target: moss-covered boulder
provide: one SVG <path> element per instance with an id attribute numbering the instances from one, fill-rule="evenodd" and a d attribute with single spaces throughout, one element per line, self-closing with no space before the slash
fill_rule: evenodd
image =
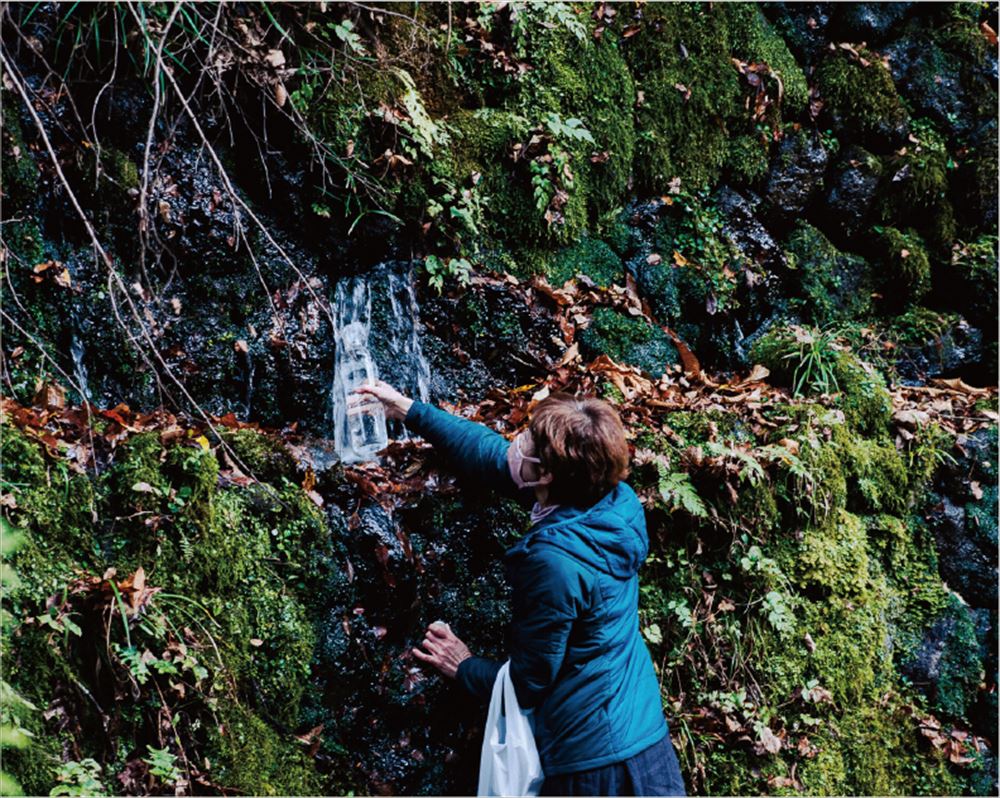
<path id="1" fill-rule="evenodd" d="M 602 240 L 587 237 L 580 240 L 577 244 L 559 251 L 553 258 L 547 269 L 551 283 L 559 285 L 581 274 L 603 289 L 614 283 L 622 284 L 624 277 L 624 269 L 621 259 L 609 245 Z"/>
<path id="2" fill-rule="evenodd" d="M 891 74 L 876 53 L 860 47 L 853 52 L 839 50 L 828 55 L 816 68 L 815 79 L 824 103 L 824 108 L 834 126 L 846 138 L 854 140 L 877 152 L 886 152 L 902 143 L 909 128 L 909 115 L 894 85 Z"/>
<path id="3" fill-rule="evenodd" d="M 590 324 L 580 335 L 581 346 L 588 357 L 606 354 L 616 361 L 635 366 L 655 377 L 660 376 L 669 367 L 679 362 L 679 354 L 667 334 L 641 317 L 631 316 L 616 310 L 601 307 L 595 312 Z"/>
<path id="4" fill-rule="evenodd" d="M 654 193 L 664 192 L 672 180 L 679 178 L 682 186 L 694 189 L 703 187 L 717 177 L 727 155 L 726 121 L 738 115 L 740 92 L 738 76 L 729 59 L 730 46 L 725 12 L 721 8 L 692 3 L 654 4 L 645 9 L 639 31 L 624 42 L 624 52 L 632 72 L 637 78 L 636 124 L 641 133 L 636 142 L 635 165 L 636 184 L 642 189 Z"/>
<path id="5" fill-rule="evenodd" d="M 898 308 L 909 302 L 916 302 L 927 294 L 931 287 L 931 267 L 926 247 L 920 235 L 911 228 L 901 230 L 891 227 L 875 227 L 872 249 L 878 264 L 876 283 L 886 306 Z"/>
<path id="6" fill-rule="evenodd" d="M 873 282 L 869 266 L 861 256 L 841 252 L 818 230 L 805 222 L 799 222 L 787 240 L 787 253 L 800 281 L 802 296 L 801 302 L 793 302 L 813 323 L 821 326 L 836 321 L 862 318 L 871 310 Z"/>

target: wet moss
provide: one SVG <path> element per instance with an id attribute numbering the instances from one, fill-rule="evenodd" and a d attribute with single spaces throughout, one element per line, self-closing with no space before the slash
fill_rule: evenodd
<path id="1" fill-rule="evenodd" d="M 909 302 L 917 302 L 928 293 L 931 287 L 931 275 L 930 262 L 924 242 L 917 232 L 910 228 L 902 230 L 891 227 L 875 228 L 875 247 L 881 268 L 882 276 L 882 291 L 887 303 L 893 305 Z"/>
<path id="2" fill-rule="evenodd" d="M 840 252 L 820 231 L 805 222 L 799 222 L 788 239 L 787 250 L 798 272 L 803 295 L 802 310 L 809 315 L 813 323 L 823 325 L 831 322 L 864 317 L 871 309 L 872 278 L 867 265 L 859 256 Z"/>
<path id="3" fill-rule="evenodd" d="M 843 352 L 836 359 L 835 374 L 840 394 L 838 403 L 844 412 L 847 422 L 856 430 L 862 434 L 877 435 L 886 430 L 892 411 L 892 403 L 883 376 L 873 367 L 850 352 Z"/>
<path id="4" fill-rule="evenodd" d="M 726 168 L 737 184 L 752 185 L 765 176 L 768 172 L 770 164 L 768 143 L 765 137 L 758 135 L 743 135 L 732 137 L 729 142 L 725 163 Z"/>
<path id="5" fill-rule="evenodd" d="M 580 203 L 585 210 L 584 224 L 621 205 L 628 185 L 637 133 L 631 110 L 635 102 L 633 78 L 614 38 L 606 35 L 597 41 L 590 34 L 579 38 L 561 25 L 549 27 L 539 23 L 532 31 L 531 56 L 534 68 L 523 79 L 517 103 L 522 115 L 539 120 L 548 112 L 558 113 L 562 119 L 578 118 L 594 137 L 594 144 L 583 142 L 572 146 L 574 183 L 569 204 Z M 560 240 L 574 241 L 580 228 L 572 228 L 567 217 L 566 230 L 560 232 Z M 591 162 L 590 155 L 607 153 L 607 157 Z"/>
<path id="6" fill-rule="evenodd" d="M 654 376 L 660 376 L 667 367 L 680 361 L 677 351 L 669 337 L 659 328 L 654 326 L 642 318 L 628 316 L 618 311 L 601 307 L 593 314 L 591 325 L 580 335 L 580 342 L 590 358 L 604 353 L 616 361 L 637 367 Z"/>
<path id="7" fill-rule="evenodd" d="M 281 736 L 254 714 L 237 704 L 228 704 L 221 714 L 221 724 L 210 731 L 209 757 L 218 782 L 243 793 L 262 795 L 318 795 L 327 792 L 312 765 L 300 751 L 295 741 Z"/>
<path id="8" fill-rule="evenodd" d="M 684 188 L 700 188 L 714 181 L 718 176 L 728 153 L 727 121 L 740 115 L 741 94 L 737 74 L 730 61 L 730 45 L 725 14 L 719 7 L 693 3 L 650 4 L 644 11 L 641 30 L 625 42 L 624 50 L 633 74 L 639 77 L 636 116 L 638 134 L 634 167 L 638 188 L 653 193 L 665 193 L 671 180 L 679 178 Z"/>
<path id="9" fill-rule="evenodd" d="M 237 457 L 249 468 L 249 472 L 262 481 L 271 483 L 278 482 L 283 478 L 293 478 L 296 472 L 295 461 L 283 444 L 264 434 L 250 429 L 240 429 L 224 432 L 222 437 L 228 445 L 232 447 Z"/>
<path id="10" fill-rule="evenodd" d="M 808 100 L 808 87 L 805 76 L 783 39 L 774 29 L 757 5 L 750 3 L 728 3 L 721 7 L 726 15 L 732 55 L 748 62 L 766 63 L 777 76 L 781 83 L 781 104 L 787 111 L 786 118 L 792 118 L 805 110 Z"/>
<path id="11" fill-rule="evenodd" d="M 562 250 L 554 257 L 548 270 L 550 281 L 555 285 L 560 285 L 579 274 L 584 274 L 600 287 L 605 288 L 616 282 L 622 284 L 624 271 L 621 260 L 607 244 L 599 239 L 584 237 L 577 244 Z"/>
<path id="12" fill-rule="evenodd" d="M 37 196 L 39 172 L 31 153 L 25 143 L 17 111 L 10 93 L 7 89 L 3 89 L 0 99 L 2 103 L 3 128 L 0 132 L 0 161 L 2 161 L 2 177 L 4 209 L 4 218 L 9 219 L 23 215 L 34 217 Z M 8 233 L 5 225 L 5 239 Z"/>
<path id="13" fill-rule="evenodd" d="M 894 85 L 891 74 L 877 55 L 864 48 L 857 48 L 859 60 L 841 50 L 829 55 L 816 68 L 815 79 L 826 104 L 844 129 L 854 131 L 875 146 L 885 147 L 904 135 L 909 122 L 909 115 Z M 861 63 L 861 58 L 865 59 L 866 65 Z"/>

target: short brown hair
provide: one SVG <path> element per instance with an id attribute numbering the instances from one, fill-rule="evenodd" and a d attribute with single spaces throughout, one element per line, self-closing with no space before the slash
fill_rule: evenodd
<path id="1" fill-rule="evenodd" d="M 553 475 L 549 494 L 552 501 L 559 504 L 588 505 L 599 499 L 628 475 L 629 452 L 623 425 L 615 409 L 605 401 L 593 398 L 579 398 L 563 393 L 555 393 L 540 402 L 532 416 L 529 427 L 542 467 Z"/>

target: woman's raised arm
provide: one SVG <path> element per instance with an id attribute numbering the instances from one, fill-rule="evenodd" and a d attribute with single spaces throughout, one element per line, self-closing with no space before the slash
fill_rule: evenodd
<path id="1" fill-rule="evenodd" d="M 386 383 L 379 381 L 375 385 L 359 387 L 356 391 L 374 396 L 382 402 L 388 417 L 402 420 L 408 428 L 418 434 L 444 453 L 460 474 L 507 495 L 516 497 L 518 490 L 511 477 L 507 461 L 507 453 L 510 443 L 501 435 L 482 424 L 454 415 L 429 404 L 407 398 Z"/>

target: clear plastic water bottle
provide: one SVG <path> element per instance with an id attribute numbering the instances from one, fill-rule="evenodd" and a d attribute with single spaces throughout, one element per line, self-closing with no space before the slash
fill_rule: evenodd
<path id="1" fill-rule="evenodd" d="M 381 402 L 371 395 L 353 393 L 360 386 L 374 384 L 377 375 L 367 347 L 367 331 L 362 323 L 354 322 L 342 328 L 340 336 L 339 357 L 342 380 L 346 396 L 347 427 L 350 447 L 359 460 L 375 460 L 376 453 L 387 445 L 388 440 L 385 415 Z"/>

